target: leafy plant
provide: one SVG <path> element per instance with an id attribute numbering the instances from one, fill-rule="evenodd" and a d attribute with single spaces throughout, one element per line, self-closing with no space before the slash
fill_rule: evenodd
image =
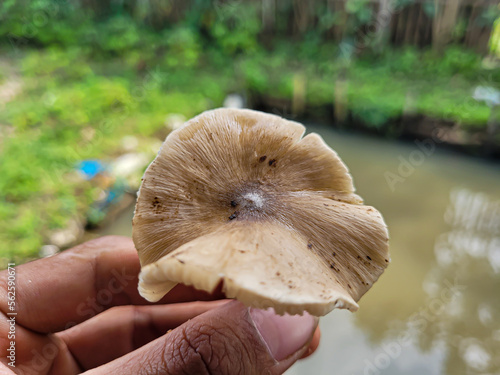
<path id="1" fill-rule="evenodd" d="M 234 2 L 224 3 L 220 2 L 215 8 L 215 16 L 210 26 L 209 31 L 216 43 L 226 55 L 232 55 L 243 52 L 248 53 L 255 52 L 258 48 L 258 35 L 261 26 L 260 21 L 257 15 L 257 10 L 254 4 L 239 2 Z"/>
<path id="2" fill-rule="evenodd" d="M 181 66 L 184 67 L 194 67 L 199 61 L 201 53 L 201 46 L 198 40 L 197 34 L 191 28 L 181 27 L 177 27 L 171 30 L 164 32 L 166 42 L 167 50 L 165 54 L 165 62 L 168 67 L 172 68 Z"/>

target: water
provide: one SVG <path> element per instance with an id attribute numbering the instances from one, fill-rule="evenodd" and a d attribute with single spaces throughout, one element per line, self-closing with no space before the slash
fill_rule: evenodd
<path id="1" fill-rule="evenodd" d="M 389 227 L 392 263 L 380 279 L 362 299 L 358 313 L 336 310 L 321 320 L 322 338 L 319 350 L 312 356 L 294 366 L 288 374 L 454 374 L 500 374 L 500 169 L 497 164 L 442 150 L 433 150 L 431 141 L 427 142 L 427 155 L 414 143 L 401 143 L 363 136 L 342 134 L 325 127 L 308 127 L 322 135 L 327 143 L 334 148 L 349 167 L 359 194 L 365 199 L 365 203 L 374 206 L 381 211 Z M 121 218 L 100 233 L 131 235 L 132 207 Z"/>

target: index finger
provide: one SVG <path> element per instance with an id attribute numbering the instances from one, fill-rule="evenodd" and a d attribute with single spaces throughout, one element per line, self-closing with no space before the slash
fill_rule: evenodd
<path id="1" fill-rule="evenodd" d="M 137 288 L 140 265 L 137 253 L 131 239 L 126 237 L 110 236 L 90 241 L 52 257 L 38 260 L 16 267 L 16 323 L 37 332 L 44 333 L 59 331 L 66 329 L 92 317 L 105 310 L 114 306 L 133 304 L 141 305 L 150 304 L 139 295 Z M 159 303 L 169 303 L 224 298 L 220 290 L 212 295 L 179 284 L 166 296 Z M 7 270 L 0 273 L 0 312 L 7 313 Z"/>

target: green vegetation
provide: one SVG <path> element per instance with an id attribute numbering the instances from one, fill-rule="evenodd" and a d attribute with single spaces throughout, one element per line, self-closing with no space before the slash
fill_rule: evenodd
<path id="1" fill-rule="evenodd" d="M 199 1 L 197 11 L 188 12 L 182 20 L 160 28 L 152 18 L 147 22 L 138 22 L 125 12 L 106 8 L 90 11 L 72 3 L 37 0 L 26 4 L 22 1 L 5 1 L 0 7 L 0 36 L 6 61 L 18 70 L 23 89 L 0 113 L 0 126 L 6 130 L 0 133 L 0 256 L 31 256 L 45 242 L 47 233 L 66 226 L 69 218 L 85 216 L 99 191 L 93 185 L 75 177 L 72 171 L 77 163 L 84 159 L 109 159 L 123 152 L 121 142 L 125 135 L 134 135 L 142 142 L 140 147 L 147 148 L 149 138 L 166 135 L 165 119 L 168 114 L 177 113 L 190 117 L 206 109 L 220 106 L 228 92 L 245 92 L 252 98 L 274 98 L 290 101 L 293 95 L 293 79 L 296 74 L 305 75 L 307 83 L 306 100 L 308 108 L 332 108 L 335 85 L 342 79 L 347 83 L 346 101 L 353 120 L 383 132 L 406 111 L 454 123 L 466 129 L 485 127 L 491 112 L 485 104 L 473 102 L 470 98 L 475 86 L 500 83 L 500 70 L 483 70 L 480 56 L 459 46 L 450 47 L 441 53 L 408 47 L 377 53 L 370 49 L 355 57 L 348 55 L 335 43 L 323 40 L 320 34 L 309 33 L 296 40 L 280 37 L 265 41 L 260 38 L 261 24 L 255 6 L 237 1 L 233 8 L 216 8 Z M 370 18 L 359 1 L 351 11 L 359 13 L 358 19 Z M 0 72 L 0 85 L 8 73 Z M 324 17 L 323 23 L 336 22 Z"/>
<path id="2" fill-rule="evenodd" d="M 131 134 L 146 139 L 164 127 L 166 114 L 176 112 L 192 116 L 210 107 L 204 94 L 177 90 L 165 91 L 161 90 L 162 75 L 149 74 L 127 78 L 100 74 L 78 54 L 56 50 L 29 52 L 22 60 L 21 67 L 24 88 L 22 94 L 8 104 L 0 116 L 0 123 L 12 128 L 12 134 L 3 141 L 0 168 L 0 220 L 4 229 L 0 233 L 0 252 L 3 256 L 14 253 L 19 256 L 29 256 L 42 245 L 45 234 L 57 228 L 64 228 L 68 219 L 83 216 L 100 191 L 71 173 L 78 162 L 84 159 L 108 159 L 120 153 L 120 142 L 124 135 Z"/>

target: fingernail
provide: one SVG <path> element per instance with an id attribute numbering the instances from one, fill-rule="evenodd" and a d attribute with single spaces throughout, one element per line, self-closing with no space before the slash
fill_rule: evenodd
<path id="1" fill-rule="evenodd" d="M 265 310 L 250 308 L 250 315 L 257 329 L 272 355 L 276 361 L 280 361 L 288 357 L 296 352 L 304 346 L 311 338 L 317 326 L 318 319 L 305 312 L 302 316 L 298 315 L 290 315 L 286 314 L 282 316 L 276 314 L 272 308 Z"/>

